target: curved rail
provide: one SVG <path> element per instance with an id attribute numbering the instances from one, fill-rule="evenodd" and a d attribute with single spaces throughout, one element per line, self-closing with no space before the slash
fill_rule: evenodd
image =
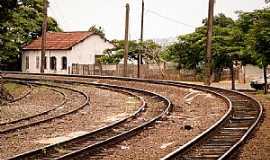
<path id="1" fill-rule="evenodd" d="M 75 89 L 59 86 L 47 84 L 43 84 L 35 82 L 30 82 L 33 84 L 37 85 L 41 85 L 50 87 L 54 87 L 58 88 L 67 89 L 72 91 L 78 93 L 83 96 L 85 100 L 82 105 L 72 110 L 65 113 L 60 114 L 56 116 L 43 119 L 33 122 L 9 128 L 1 130 L 0 129 L 0 134 L 2 134 L 12 132 L 17 130 L 20 129 L 29 127 L 43 123 L 56 119 L 61 118 L 65 116 L 76 112 L 86 106 L 89 102 L 89 96 L 83 92 L 80 91 Z M 30 83 L 29 81 L 28 83 Z"/>
<path id="2" fill-rule="evenodd" d="M 243 133 L 238 139 L 234 139 L 233 145 L 227 146 L 225 151 L 223 151 L 221 155 L 215 155 L 216 157 L 211 159 L 223 159 L 229 156 L 247 137 L 255 127 L 258 123 L 262 115 L 263 111 L 263 109 L 260 103 L 254 99 L 242 93 L 234 91 L 230 91 L 223 89 L 199 85 L 189 84 L 178 82 L 173 81 L 151 80 L 145 80 L 133 78 L 118 77 L 104 76 L 92 76 L 70 75 L 64 75 L 46 74 L 47 76 L 62 77 L 76 77 L 84 79 L 110 79 L 126 81 L 131 81 L 129 80 L 140 82 L 151 83 L 167 85 L 178 85 L 184 87 L 184 86 L 189 87 L 194 87 L 194 89 L 200 89 L 205 88 L 209 90 L 210 91 L 217 91 L 221 94 L 223 94 L 228 97 L 232 104 L 233 101 L 232 101 L 234 97 L 229 94 L 236 94 L 241 95 L 245 97 L 254 103 L 254 107 L 256 110 L 256 117 L 247 117 L 235 119 L 233 119 L 234 110 L 235 106 L 230 112 L 230 114 L 227 114 L 218 122 L 207 131 L 197 137 L 192 141 L 191 141 L 187 144 L 176 151 L 165 157 L 162 159 L 174 159 L 172 155 L 179 155 L 179 152 L 188 149 L 192 146 L 197 145 L 202 140 L 209 135 L 211 135 L 216 129 L 219 130 L 219 128 L 225 125 L 226 123 L 234 120 L 243 121 L 252 119 L 253 120 L 249 127 L 245 128 L 240 128 L 233 130 L 233 128 L 227 128 L 232 130 L 233 132 L 231 133 L 235 133 L 242 129 Z M 229 92 L 227 95 L 223 92 Z M 14 74 L 22 74 L 20 73 L 11 73 Z M 39 74 L 30 74 L 33 75 L 41 75 Z M 228 135 L 223 134 L 227 137 Z M 203 158 L 207 159 L 207 157 Z M 210 159 L 211 157 L 208 157 Z"/>
<path id="3" fill-rule="evenodd" d="M 233 109 L 230 116 L 222 123 L 213 127 L 187 143 L 166 156 L 162 158 L 162 160 L 177 159 L 217 159 L 222 160 L 228 158 L 236 148 L 240 146 L 251 132 L 256 126 L 262 116 L 263 111 L 263 107 L 258 101 L 251 97 L 239 92 L 219 88 L 197 85 L 189 84 L 196 87 L 202 87 L 222 93 L 225 96 L 231 101 Z M 236 105 L 233 103 L 237 103 L 236 95 L 240 95 L 250 100 L 255 103 L 254 107 L 257 111 L 255 117 L 241 117 L 241 115 L 235 116 Z M 241 127 L 242 125 L 251 120 L 253 120 L 249 126 Z M 223 131 L 224 128 L 227 132 L 226 134 L 219 134 L 219 132 Z M 235 133 L 240 131 L 244 132 L 241 134 L 236 136 Z M 168 81 L 168 83 L 179 84 L 179 82 Z M 232 142 L 230 144 L 224 142 Z M 240 121 L 239 125 L 236 123 Z M 241 107 L 247 107 L 246 105 Z M 215 143 L 212 142 L 215 141 Z"/>
<path id="4" fill-rule="evenodd" d="M 231 105 L 230 101 L 221 95 L 212 91 L 205 89 L 199 89 L 200 90 L 207 92 L 209 92 L 216 95 L 217 96 L 222 98 L 226 100 L 224 101 L 230 106 L 232 106 Z M 225 117 L 226 119 L 230 113 L 231 109 L 231 107 L 230 108 L 229 106 L 229 111 L 225 114 L 227 115 L 224 115 L 222 119 L 216 123 L 218 124 L 224 121 Z M 176 84 L 169 84 L 172 86 L 182 87 L 191 88 L 198 89 L 194 87 L 184 85 Z M 70 154 L 69 154 L 65 156 L 62 156 L 61 159 L 64 158 L 71 157 L 75 155 L 73 154 L 78 154 L 79 152 L 83 152 L 81 151 L 77 152 L 74 153 Z M 68 81 L 64 81 L 64 83 L 78 83 L 78 82 L 78 81 L 74 81 L 70 80 Z M 85 84 L 90 84 L 88 81 L 88 83 L 86 82 L 79 82 L 80 83 Z M 61 80 L 52 80 L 56 82 L 61 82 Z M 93 82 L 92 82 L 91 84 L 98 84 Z M 96 147 L 94 146 L 96 145 L 90 147 L 91 148 Z M 88 147 L 87 147 L 88 150 L 90 148 Z"/>
<path id="5" fill-rule="evenodd" d="M 50 89 L 62 95 L 63 97 L 63 101 L 61 103 L 50 109 L 40 113 L 32 115 L 22 118 L 15 120 L 2 123 L 0 123 L 0 127 L 6 125 L 8 125 L 21 122 L 23 121 L 32 119 L 40 116 L 45 115 L 57 109 L 62 106 L 67 102 L 67 98 L 65 97 L 67 97 L 65 93 L 59 90 L 52 88 Z"/>
<path id="6" fill-rule="evenodd" d="M 90 137 L 90 138 L 98 134 L 104 134 L 104 132 L 109 134 L 113 134 L 107 130 L 113 131 L 116 127 L 119 127 L 119 125 L 123 125 L 124 122 L 128 122 L 129 118 L 131 120 L 137 116 L 140 112 L 144 110 L 146 103 L 142 97 L 141 97 L 136 96 L 142 101 L 142 103 L 139 109 L 134 113 L 132 115 L 122 119 L 114 123 L 84 135 L 75 138 L 67 141 L 52 145 L 47 146 L 39 149 L 18 155 L 10 159 L 27 159 L 27 157 L 35 155 L 44 153 L 45 149 L 47 158 L 49 153 L 53 152 L 55 157 L 55 155 L 54 150 L 55 152 L 56 147 L 69 143 L 74 144 L 74 141 L 81 141 L 83 138 L 85 144 L 86 139 Z M 109 142 L 116 138 L 125 137 L 132 132 L 134 132 L 133 133 L 139 129 L 139 128 L 133 128 L 132 130 L 124 132 L 125 133 L 120 134 L 116 132 L 116 136 L 113 137 L 102 141 L 102 143 L 100 142 L 93 145 L 89 148 L 89 146 L 85 147 L 82 149 L 74 151 L 65 155 L 64 156 L 64 157 L 69 156 L 76 154 L 85 150 L 89 150 L 91 148 L 96 147 Z M 142 90 L 129 88 L 113 85 L 104 84 L 90 83 L 82 83 L 84 84 L 93 85 L 97 85 L 100 87 L 110 87 L 110 89 L 115 89 L 115 88 L 123 90 L 127 90 L 140 93 L 148 94 L 159 97 L 158 99 L 162 99 L 163 98 L 158 96 L 160 95 L 154 93 Z M 140 128 L 144 127 L 146 127 L 146 125 L 155 122 L 152 120 L 142 126 L 140 126 Z M 166 99 L 166 102 L 170 104 L 167 105 L 171 106 L 170 100 Z M 167 113 L 168 109 L 167 107 L 164 113 Z M 131 92 L 129 94 L 133 95 L 137 95 Z M 57 158 L 63 158 L 63 156 L 59 157 Z M 40 158 L 39 156 L 36 157 Z M 126 92 L 128 91 L 123 91 Z"/>
<path id="7" fill-rule="evenodd" d="M 7 102 L 10 103 L 14 103 L 21 100 L 25 98 L 32 93 L 33 89 L 31 85 L 27 83 L 19 82 L 17 82 L 18 84 L 27 85 L 29 89 L 26 93 L 9 101 Z M 5 83 L 7 83 L 6 81 Z"/>

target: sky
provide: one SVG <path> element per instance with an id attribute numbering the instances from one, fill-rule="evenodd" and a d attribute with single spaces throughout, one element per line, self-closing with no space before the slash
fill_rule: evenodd
<path id="1" fill-rule="evenodd" d="M 50 16 L 54 17 L 57 21 L 60 27 L 65 31 L 86 31 L 93 25 L 103 26 L 107 39 L 124 39 L 125 23 L 125 15 L 126 3 L 130 3 L 130 21 L 129 38 L 133 40 L 139 39 L 140 36 L 141 0 L 64 0 L 49 0 L 50 6 L 48 10 Z M 145 0 L 145 10 L 144 39 L 154 39 L 174 37 L 193 32 L 196 27 L 201 26 L 202 22 L 202 19 L 206 18 L 208 13 L 208 0 Z M 216 0 L 215 9 L 215 15 L 219 13 L 223 13 L 227 16 L 237 19 L 237 15 L 234 11 L 251 11 L 255 9 L 260 9 L 266 7 L 264 0 Z"/>

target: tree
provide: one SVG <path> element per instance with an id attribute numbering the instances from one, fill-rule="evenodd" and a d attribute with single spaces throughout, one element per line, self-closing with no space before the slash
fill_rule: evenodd
<path id="1" fill-rule="evenodd" d="M 0 54 L 0 69 L 14 69 L 18 70 L 20 66 L 17 65 L 20 64 L 20 54 L 22 50 L 22 46 L 26 44 L 35 39 L 41 35 L 41 29 L 43 18 L 43 0 L 22 0 L 18 1 L 10 0 L 5 1 L 1 0 L 0 3 L 1 8 L 0 11 Z M 61 31 L 56 22 L 53 18 L 49 17 L 48 22 L 48 31 Z"/>
<path id="2" fill-rule="evenodd" d="M 4 32 L 5 33 L 7 28 L 3 25 L 2 24 L 9 19 L 10 19 L 10 15 L 9 14 L 13 9 L 17 7 L 17 1 L 15 0 L 10 0 L 8 1 L 0 1 L 0 50 L 4 49 L 3 48 L 4 42 L 3 38 L 5 38 L 2 36 Z M 9 97 L 8 95 L 9 95 L 6 91 L 4 87 L 3 78 L 2 79 L 2 75 L 0 72 L 0 105 L 1 105 L 6 101 L 7 101 Z M 0 63 L 1 65 L 1 60 Z"/>
<path id="3" fill-rule="evenodd" d="M 215 77 L 215 81 L 219 81 L 223 68 L 232 68 L 232 58 L 239 54 L 243 46 L 243 40 L 242 33 L 239 28 L 235 25 L 235 21 L 228 17 L 227 18 L 224 14 L 220 14 L 214 17 L 214 23 L 212 43 L 212 47 L 213 61 L 212 66 Z M 164 55 L 165 59 L 172 61 L 177 63 L 179 69 L 194 69 L 200 72 L 205 62 L 206 46 L 205 47 L 206 42 L 207 24 L 207 19 L 203 19 L 203 26 L 196 28 L 195 32 L 185 35 L 178 37 L 178 42 L 170 46 L 165 50 Z"/>
<path id="4" fill-rule="evenodd" d="M 264 81 L 265 87 L 264 86 L 265 92 L 266 95 L 267 93 L 268 86 L 267 82 L 267 78 L 266 76 L 267 74 L 267 67 L 270 63 L 270 9 L 264 9 L 260 10 L 257 10 L 253 12 L 249 13 L 243 13 L 239 16 L 242 18 L 242 23 L 244 21 L 243 18 L 249 17 L 252 21 L 252 22 L 248 24 L 246 28 L 248 28 L 247 33 L 247 47 L 253 50 L 255 55 L 252 56 L 255 57 L 257 61 L 257 65 L 261 66 L 263 68 L 264 72 L 264 77 L 265 83 Z"/>
<path id="5" fill-rule="evenodd" d="M 18 70 L 20 67 L 20 55 L 22 51 L 22 46 L 28 43 L 34 39 L 41 35 L 41 28 L 43 20 L 43 0 L 0 0 L 0 70 L 6 69 L 7 70 Z M 61 31 L 56 22 L 53 18 L 49 17 L 48 22 L 48 31 Z M 4 89 L 2 81 L 2 77 L 1 76 L 0 89 L 0 99 L 8 100 L 9 95 Z"/>
<path id="6" fill-rule="evenodd" d="M 161 47 L 153 41 L 152 40 L 148 40 L 148 41 L 141 42 L 133 41 L 129 41 L 129 48 L 128 59 L 131 60 L 137 60 L 138 56 L 138 53 L 141 53 L 144 60 L 148 63 L 153 62 L 157 63 L 159 61 L 160 57 L 160 53 Z M 104 51 L 105 55 L 101 59 L 102 62 L 106 64 L 118 64 L 121 60 L 123 58 L 124 52 L 124 47 L 125 41 L 123 40 L 113 40 L 112 42 L 115 46 L 115 48 L 106 50 Z"/>
<path id="7" fill-rule="evenodd" d="M 104 29 L 100 26 L 94 25 L 90 27 L 88 31 L 91 32 L 92 32 L 99 35 L 103 38 L 105 38 L 105 36 Z"/>

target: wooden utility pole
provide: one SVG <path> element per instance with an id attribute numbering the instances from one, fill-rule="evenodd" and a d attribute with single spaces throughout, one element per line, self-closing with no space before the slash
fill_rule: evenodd
<path id="1" fill-rule="evenodd" d="M 141 44 L 143 43 L 143 39 L 144 25 L 144 0 L 142 0 L 142 5 L 141 20 L 141 31 L 140 40 Z M 141 72 L 142 57 L 142 53 L 138 53 L 138 66 L 137 77 L 140 78 Z"/>
<path id="2" fill-rule="evenodd" d="M 42 28 L 42 35 L 41 50 L 41 59 L 40 72 L 43 73 L 44 73 L 45 61 L 46 44 L 46 38 L 47 26 L 48 16 L 47 14 L 48 2 L 47 0 L 43 0 L 44 6 L 43 11 L 44 9 L 44 16 Z"/>
<path id="3" fill-rule="evenodd" d="M 231 86 L 232 84 L 231 89 L 233 90 L 237 89 L 235 87 L 235 78 L 234 65 L 233 61 L 232 59 L 232 63 L 230 67 L 231 69 L 230 68 L 231 72 L 231 77 L 232 83 Z"/>
<path id="4" fill-rule="evenodd" d="M 268 88 L 267 75 L 267 69 L 268 65 L 263 64 L 264 80 L 264 94 L 267 94 L 268 92 Z"/>
<path id="5" fill-rule="evenodd" d="M 209 8 L 208 13 L 207 34 L 207 53 L 206 57 L 205 74 L 205 85 L 206 85 L 210 86 L 211 84 L 212 61 L 212 51 L 211 53 L 212 47 L 212 42 L 213 26 L 214 9 L 214 6 L 215 0 L 209 0 Z"/>
<path id="6" fill-rule="evenodd" d="M 129 50 L 128 49 L 128 42 L 129 36 L 128 38 L 129 28 L 129 17 L 130 7 L 128 3 L 126 5 L 126 13 L 125 28 L 125 42 L 124 57 L 124 71 L 123 76 L 126 77 L 127 75 L 127 68 L 128 54 Z"/>

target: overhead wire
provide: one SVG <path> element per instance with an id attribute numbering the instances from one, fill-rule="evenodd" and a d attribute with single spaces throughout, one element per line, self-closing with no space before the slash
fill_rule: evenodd
<path id="1" fill-rule="evenodd" d="M 193 25 L 188 24 L 175 19 L 167 16 L 165 16 L 155 11 L 148 9 L 146 9 L 146 12 L 149 13 L 153 14 L 159 17 L 175 23 L 185 26 L 191 28 L 195 28 L 195 26 Z"/>

